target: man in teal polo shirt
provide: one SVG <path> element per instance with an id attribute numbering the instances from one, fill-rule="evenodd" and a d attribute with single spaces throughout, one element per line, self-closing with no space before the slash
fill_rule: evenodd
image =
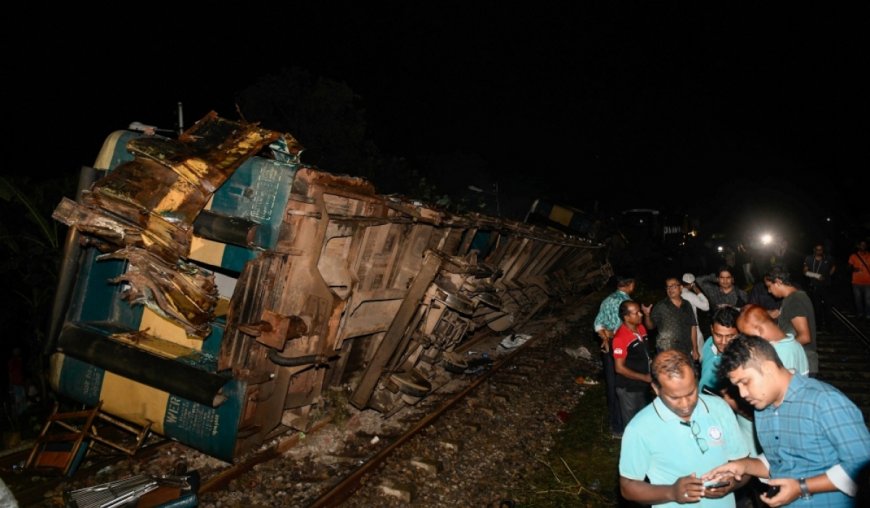
<path id="1" fill-rule="evenodd" d="M 728 384 L 727 380 L 723 381 L 719 380 L 717 372 L 721 353 L 730 341 L 738 335 L 737 323 L 739 312 L 735 307 L 723 307 L 716 310 L 713 316 L 711 328 L 711 336 L 707 338 L 702 348 L 701 355 L 702 359 L 699 386 L 702 390 L 706 388 L 715 394 L 720 393 L 720 388 Z"/>
<path id="2" fill-rule="evenodd" d="M 735 507 L 732 491 L 743 485 L 748 478 L 740 482 L 730 479 L 717 486 L 706 485 L 699 477 L 708 471 L 731 460 L 740 459 L 749 456 L 749 450 L 730 407 L 719 397 L 699 393 L 692 361 L 686 354 L 675 350 L 661 352 L 654 360 L 651 369 L 653 385 L 657 398 L 634 417 L 625 430 L 620 457 L 620 486 L 623 497 L 636 502 L 658 506 L 672 506 L 688 503 L 703 507 Z"/>

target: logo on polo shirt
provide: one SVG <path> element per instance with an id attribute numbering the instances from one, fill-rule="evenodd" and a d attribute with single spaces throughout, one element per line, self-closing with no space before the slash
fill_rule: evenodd
<path id="1" fill-rule="evenodd" d="M 723 430 L 719 427 L 714 425 L 709 427 L 707 431 L 709 439 L 718 444 L 721 443 L 723 436 Z"/>
<path id="2" fill-rule="evenodd" d="M 623 354 L 623 349 L 621 348 L 614 348 L 613 352 L 616 356 L 617 355 Z"/>

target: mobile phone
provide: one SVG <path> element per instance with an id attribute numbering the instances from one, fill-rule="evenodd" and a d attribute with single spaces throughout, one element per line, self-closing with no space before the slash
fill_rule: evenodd
<path id="1" fill-rule="evenodd" d="M 725 487 L 729 485 L 729 482 L 725 481 L 711 481 L 709 482 L 705 482 L 704 485 L 705 488 L 720 488 Z"/>
<path id="2" fill-rule="evenodd" d="M 777 495 L 780 491 L 780 486 L 778 485 L 772 485 L 770 486 L 769 486 L 765 494 L 767 498 L 771 498 Z"/>

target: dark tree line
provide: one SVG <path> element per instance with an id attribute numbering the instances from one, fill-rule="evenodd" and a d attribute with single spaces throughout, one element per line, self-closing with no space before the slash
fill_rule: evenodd
<path id="1" fill-rule="evenodd" d="M 467 154 L 454 154 L 433 146 L 434 156 L 414 159 L 383 153 L 373 141 L 362 100 L 347 84 L 297 68 L 286 68 L 259 78 L 236 96 L 238 112 L 245 120 L 258 122 L 266 128 L 292 134 L 306 147 L 302 161 L 331 172 L 358 176 L 371 180 L 380 193 L 396 193 L 455 210 L 478 209 L 482 198 L 450 188 L 450 175 L 461 174 L 466 187 L 469 182 L 469 174 L 479 170 L 484 164 Z M 3 332 L 0 342 L 4 360 L 13 346 L 21 346 L 35 364 L 46 337 L 48 322 L 57 279 L 65 227 L 53 220 L 50 215 L 63 196 L 74 197 L 77 175 L 75 171 L 68 171 L 63 177 L 54 177 L 44 174 L 19 174 L 0 177 L 0 275 L 4 290 L 0 292 L 0 322 Z M 112 127 L 106 125 L 106 135 Z"/>

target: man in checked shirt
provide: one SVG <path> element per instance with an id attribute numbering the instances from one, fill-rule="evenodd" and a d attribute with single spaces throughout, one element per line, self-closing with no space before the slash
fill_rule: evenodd
<path id="1" fill-rule="evenodd" d="M 778 506 L 793 503 L 797 506 L 854 506 L 854 497 L 858 490 L 857 475 L 870 459 L 870 435 L 860 410 L 841 392 L 827 384 L 812 378 L 793 374 L 783 366 L 772 345 L 766 340 L 754 337 L 737 337 L 729 343 L 722 355 L 718 374 L 738 387 L 742 397 L 754 407 L 756 433 L 764 454 L 758 457 L 737 460 L 716 468 L 704 476 L 705 480 L 730 477 L 740 480 L 745 474 L 768 479 L 769 484 L 780 488 L 777 494 L 768 497 L 764 494 L 761 498 L 767 505 Z"/>

